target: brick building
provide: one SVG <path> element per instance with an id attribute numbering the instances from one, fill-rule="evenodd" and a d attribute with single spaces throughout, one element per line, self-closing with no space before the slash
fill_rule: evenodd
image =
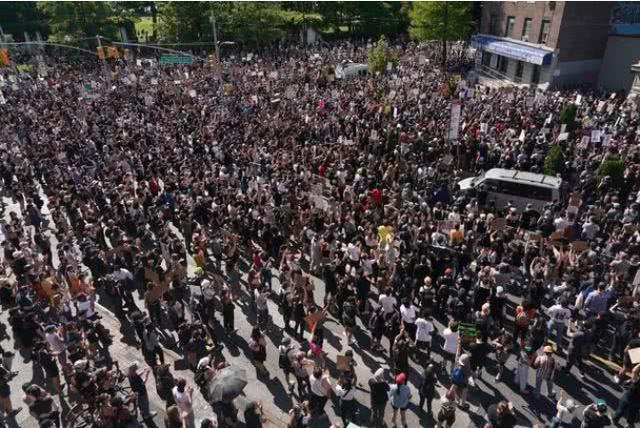
<path id="1" fill-rule="evenodd" d="M 596 85 L 609 33 L 609 23 L 613 2 L 519 1 L 521 2 L 483 2 L 479 34 L 472 36 L 472 46 L 476 48 L 476 67 L 480 74 L 502 80 L 526 84 L 548 84 L 552 87 L 581 84 Z"/>

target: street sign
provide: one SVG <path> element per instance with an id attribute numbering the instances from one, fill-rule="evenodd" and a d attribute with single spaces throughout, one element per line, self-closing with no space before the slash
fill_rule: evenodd
<path id="1" fill-rule="evenodd" d="M 188 56 L 184 56 L 168 54 L 163 54 L 160 58 L 160 64 L 192 64 L 193 62 L 193 58 Z"/>

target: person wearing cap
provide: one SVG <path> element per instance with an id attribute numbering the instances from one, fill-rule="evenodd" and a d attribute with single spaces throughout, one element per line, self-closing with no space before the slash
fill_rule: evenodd
<path id="1" fill-rule="evenodd" d="M 561 390 L 559 399 L 556 406 L 557 412 L 555 416 L 552 419 L 550 428 L 569 428 L 573 427 L 573 421 L 575 417 L 576 403 L 571 399 L 567 399 L 565 391 Z"/>
<path id="2" fill-rule="evenodd" d="M 384 378 L 384 368 L 378 368 L 373 376 L 368 382 L 370 388 L 371 412 L 371 426 L 375 428 L 384 426 L 384 419 L 385 409 L 389 398 L 388 394 L 390 389 L 390 386 Z"/>
<path id="3" fill-rule="evenodd" d="M 603 428 L 609 426 L 611 423 L 611 419 L 608 413 L 608 407 L 606 401 L 603 399 L 597 398 L 595 402 L 587 406 L 583 411 L 583 420 L 580 428 Z"/>
<path id="4" fill-rule="evenodd" d="M 406 410 L 408 407 L 410 402 L 411 394 L 410 388 L 406 384 L 406 375 L 403 373 L 399 373 L 395 378 L 395 384 L 391 385 L 388 395 L 393 410 L 392 423 L 393 428 L 398 427 L 396 422 L 398 413 L 400 413 L 401 424 L 403 428 L 407 428 L 406 414 Z"/>
<path id="5" fill-rule="evenodd" d="M 554 398 L 553 386 L 554 388 L 553 380 L 556 368 L 556 362 L 553 356 L 553 348 L 550 344 L 543 347 L 543 355 L 538 355 L 534 361 L 533 366 L 536 370 L 536 377 L 535 394 L 536 398 L 540 398 L 541 386 L 543 381 L 546 382 L 547 388 L 547 393 L 550 398 Z"/>

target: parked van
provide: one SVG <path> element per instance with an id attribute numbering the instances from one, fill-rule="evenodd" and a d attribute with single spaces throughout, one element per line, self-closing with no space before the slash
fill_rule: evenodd
<path id="1" fill-rule="evenodd" d="M 532 209 L 539 214 L 543 213 L 545 205 L 561 199 L 560 191 L 562 180 L 557 177 L 521 171 L 495 168 L 489 170 L 482 176 L 466 178 L 457 183 L 462 191 L 472 188 L 478 189 L 483 188 L 487 193 L 487 203 L 494 201 L 497 208 L 501 209 L 510 204 L 524 211 L 530 203 Z"/>
<path id="2" fill-rule="evenodd" d="M 366 76 L 368 71 L 368 65 L 359 63 L 344 63 L 342 64 L 338 64 L 335 69 L 335 75 L 337 79 L 347 79 L 355 77 Z"/>

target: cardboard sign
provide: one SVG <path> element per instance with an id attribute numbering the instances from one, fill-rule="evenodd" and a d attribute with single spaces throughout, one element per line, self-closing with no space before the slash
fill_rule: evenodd
<path id="1" fill-rule="evenodd" d="M 336 367 L 338 370 L 345 371 L 351 370 L 351 366 L 352 358 L 345 355 L 337 355 L 336 363 Z"/>
<path id="2" fill-rule="evenodd" d="M 322 311 L 320 310 L 316 310 L 316 311 L 312 313 L 305 317 L 305 321 L 310 332 L 311 331 L 317 322 L 322 319 L 323 315 Z"/>
<path id="3" fill-rule="evenodd" d="M 572 249 L 576 252 L 582 252 L 588 249 L 589 247 L 589 243 L 585 241 L 575 241 L 571 243 Z"/>
<path id="4" fill-rule="evenodd" d="M 549 237 L 549 238 L 551 241 L 555 241 L 565 239 L 564 232 L 565 231 L 554 231 Z"/>
<path id="5" fill-rule="evenodd" d="M 640 348 L 633 348 L 628 351 L 631 362 L 634 365 L 640 363 Z"/>

